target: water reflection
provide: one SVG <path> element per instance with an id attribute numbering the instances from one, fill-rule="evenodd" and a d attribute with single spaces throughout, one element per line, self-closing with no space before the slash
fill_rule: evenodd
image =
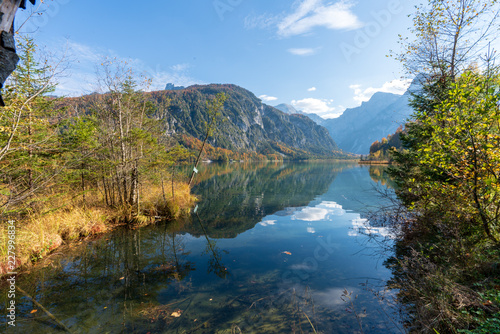
<path id="1" fill-rule="evenodd" d="M 265 220 L 259 223 L 262 226 L 270 226 L 275 225 L 276 221 L 277 220 Z"/>
<path id="2" fill-rule="evenodd" d="M 365 235 L 374 236 L 372 237 L 380 236 L 383 238 L 395 239 L 395 235 L 389 228 L 385 227 L 372 226 L 372 225 L 368 219 L 360 217 L 352 220 L 352 224 L 353 228 L 348 232 L 349 236 L 353 236 L 353 237 L 357 236 L 361 234 Z"/>
<path id="3" fill-rule="evenodd" d="M 289 333 L 312 332 L 312 328 L 322 333 L 352 333 L 361 329 L 353 313 L 362 317 L 362 328 L 365 333 L 398 333 L 379 309 L 390 312 L 377 297 L 365 291 L 368 281 L 382 289 L 391 272 L 376 265 L 372 258 L 359 255 L 364 246 L 359 242 L 365 236 L 360 232 L 355 239 L 349 234 L 365 223 L 360 213 L 362 209 L 378 202 L 369 170 L 355 165 L 323 163 L 301 163 L 303 164 L 215 165 L 200 169 L 202 176 L 194 190 L 201 199 L 195 214 L 185 220 L 136 230 L 120 230 L 92 242 L 66 248 L 42 262 L 28 274 L 20 276 L 17 283 L 75 333 L 231 333 Z M 36 308 L 27 298 L 18 298 L 18 333 L 59 333 L 56 325 L 41 311 L 30 313 Z M 345 290 L 354 293 L 352 305 L 341 300 Z M 2 296 L 0 311 L 5 320 L 6 296 Z"/>
<path id="4" fill-rule="evenodd" d="M 370 165 L 369 168 L 369 173 L 371 178 L 374 182 L 379 183 L 384 186 L 389 187 L 394 189 L 396 186 L 395 182 L 390 178 L 387 172 L 387 166 L 374 165 Z"/>
<path id="5" fill-rule="evenodd" d="M 305 162 L 292 164 L 270 164 L 248 165 L 233 164 L 232 172 L 228 173 L 228 165 L 221 165 L 215 164 L 205 165 L 200 180 L 193 190 L 201 199 L 198 211 L 203 213 L 203 218 L 206 223 L 206 233 L 213 238 L 234 238 L 239 234 L 251 229 L 267 215 L 272 214 L 283 209 L 308 205 L 319 194 L 325 193 L 335 178 L 343 169 L 348 168 L 354 164 L 310 163 Z M 198 223 L 194 222 L 186 226 L 186 231 L 193 235 L 200 236 L 204 233 L 199 228 Z"/>
<path id="6" fill-rule="evenodd" d="M 226 267 L 222 264 L 221 253 L 223 252 L 227 254 L 230 253 L 226 250 L 222 251 L 217 246 L 217 242 L 209 237 L 203 222 L 199 215 L 197 210 L 199 206 L 196 206 L 194 214 L 202 229 L 203 234 L 207 241 L 206 246 L 204 253 L 209 255 L 208 273 L 213 273 L 220 278 L 226 278 L 229 273 Z"/>
<path id="7" fill-rule="evenodd" d="M 79 333 L 96 332 L 105 328 L 111 333 L 136 328 L 132 314 L 138 314 L 146 309 L 144 305 L 157 300 L 165 287 L 171 285 L 174 290 L 181 291 L 188 289 L 188 284 L 182 282 L 195 268 L 194 262 L 189 260 L 184 241 L 185 237 L 166 227 L 162 226 L 154 229 L 147 229 L 131 231 L 123 229 L 91 243 L 68 247 L 39 264 L 32 274 L 20 276 L 17 283 L 30 295 L 41 304 L 51 309 L 51 313 L 62 319 Z M 56 327 L 45 314 L 25 298 L 18 298 L 17 311 L 19 315 L 17 333 L 40 333 L 57 331 Z M 109 316 L 123 314 L 123 321 L 119 322 L 113 321 Z"/>
<path id="8" fill-rule="evenodd" d="M 292 220 L 313 221 L 331 221 L 333 216 L 342 216 L 347 212 L 341 208 L 343 207 L 334 202 L 325 201 L 313 207 L 307 207 L 300 210 L 295 213 L 291 218 Z"/>
<path id="9" fill-rule="evenodd" d="M 341 205 L 331 201 L 324 201 L 317 205 L 302 208 L 294 212 L 290 217 L 291 220 L 298 220 L 306 222 L 329 222 L 333 221 L 335 217 L 345 215 L 347 212 Z M 352 228 L 347 232 L 349 236 L 355 237 L 361 235 L 379 236 L 381 237 L 394 239 L 394 235 L 389 228 L 381 226 L 373 226 L 367 218 L 362 218 L 360 214 L 351 220 Z M 259 223 L 263 226 L 274 225 L 276 221 L 268 221 Z M 316 229 L 310 226 L 306 228 L 308 233 L 316 233 Z"/>

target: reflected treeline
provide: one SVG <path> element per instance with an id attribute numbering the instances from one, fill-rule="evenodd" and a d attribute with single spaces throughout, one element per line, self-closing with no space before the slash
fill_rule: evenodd
<path id="1" fill-rule="evenodd" d="M 234 238 L 239 234 L 252 228 L 266 216 L 273 214 L 288 207 L 298 207 L 306 205 L 319 195 L 325 193 L 335 178 L 344 168 L 352 167 L 352 164 L 334 162 L 308 163 L 291 163 L 243 164 L 238 163 L 228 164 L 211 164 L 203 166 L 200 177 L 201 180 L 192 190 L 200 198 L 198 212 L 204 223 L 208 236 L 214 238 Z M 196 236 L 204 234 L 197 221 L 193 220 L 185 226 L 185 231 Z"/>
<path id="2" fill-rule="evenodd" d="M 189 282 L 182 281 L 194 268 L 194 264 L 186 259 L 189 253 L 185 251 L 184 236 L 176 233 L 177 226 L 173 225 L 158 226 L 131 231 L 127 229 L 118 230 L 102 239 L 70 249 L 63 250 L 65 257 L 54 255 L 41 262 L 33 273 L 20 276 L 16 283 L 33 298 L 48 309 L 57 318 L 61 318 L 70 328 L 72 323 L 78 323 L 80 332 L 99 332 L 99 327 L 104 332 L 130 332 L 135 328 L 140 328 L 144 317 L 138 317 L 147 305 L 156 305 L 161 291 L 171 285 L 180 293 L 189 288 Z M 15 329 L 25 333 L 49 333 L 57 330 L 57 326 L 46 314 L 27 299 L 18 294 L 16 308 L 18 317 Z M 0 296 L 0 312 L 4 319 L 6 314 L 7 294 Z M 115 316 L 120 316 L 124 321 L 116 322 Z M 70 290 L 71 297 L 67 298 Z"/>
<path id="3" fill-rule="evenodd" d="M 386 166 L 374 165 L 370 165 L 369 168 L 369 172 L 371 179 L 375 182 L 379 183 L 379 182 L 384 186 L 394 189 L 396 186 L 395 182 L 391 179 L 387 172 L 388 172 L 388 167 Z"/>
<path id="4" fill-rule="evenodd" d="M 356 165 L 349 168 L 342 169 L 341 175 L 335 178 L 326 195 L 330 200 L 338 204 L 345 210 L 360 213 L 362 218 L 364 218 L 372 215 L 373 211 L 385 204 L 389 204 L 388 198 L 384 198 L 383 194 L 391 182 L 386 172 L 387 166 L 378 166 Z M 389 189 L 388 193 L 392 194 L 392 190 Z"/>
<path id="5" fill-rule="evenodd" d="M 316 317 L 325 332 L 334 327 L 337 332 L 351 333 L 352 323 L 334 307 L 313 305 L 309 286 L 301 296 L 292 288 L 278 293 L 283 277 L 281 257 L 287 256 L 272 247 L 251 243 L 245 248 L 240 247 L 239 240 L 221 240 L 216 238 L 233 237 L 253 227 L 265 217 L 290 207 L 315 206 L 326 201 L 334 201 L 347 210 L 354 210 L 357 206 L 364 207 L 373 200 L 371 178 L 378 175 L 356 164 L 327 162 L 301 163 L 248 164 L 244 163 L 202 165 L 197 179 L 198 183 L 192 191 L 201 199 L 192 217 L 164 224 L 134 230 L 124 229 L 115 231 L 97 240 L 67 247 L 39 262 L 32 272 L 19 276 L 16 283 L 74 333 L 212 333 L 219 329 L 236 332 L 241 326 L 242 332 L 264 332 L 270 328 L 281 328 L 283 332 L 290 332 L 290 328 L 311 329 L 304 312 Z M 14 333 L 62 333 L 57 323 L 27 298 L 19 294 L 16 299 L 17 322 Z M 325 289 L 331 280 L 344 275 L 345 265 L 332 265 L 326 270 L 316 270 L 311 286 L 326 293 L 333 289 Z M 311 238 L 308 234 L 285 240 L 271 238 L 269 244 L 283 241 L 283 249 L 299 249 Z M 0 321 L 6 324 L 7 293 L 0 296 Z M 292 252 L 289 265 L 296 266 L 307 253 Z M 266 233 L 263 228 L 255 231 L 259 239 Z M 289 226 L 282 226 L 278 233 L 288 231 Z M 331 234 L 342 238 L 335 228 Z M 338 297 L 326 295 L 328 301 Z M 347 244 L 349 239 L 338 239 Z"/>
<path id="6" fill-rule="evenodd" d="M 203 222 L 197 212 L 197 208 L 196 207 L 194 214 L 200 226 L 207 241 L 206 246 L 204 253 L 209 255 L 208 271 L 207 269 L 208 273 L 213 273 L 220 278 L 226 278 L 229 273 L 228 273 L 227 269 L 222 262 L 222 252 L 229 253 L 226 251 L 221 251 L 217 245 L 217 241 L 210 239 L 206 230 Z"/>

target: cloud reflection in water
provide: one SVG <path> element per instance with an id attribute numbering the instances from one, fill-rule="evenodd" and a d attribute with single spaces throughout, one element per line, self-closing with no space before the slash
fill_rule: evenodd
<path id="1" fill-rule="evenodd" d="M 389 238 L 394 239 L 394 234 L 386 227 L 375 227 L 371 226 L 368 220 L 364 218 L 359 217 L 352 220 L 353 229 L 348 232 L 348 236 L 357 236 L 361 234 L 364 235 L 379 235 L 385 238 Z"/>
<path id="2" fill-rule="evenodd" d="M 334 202 L 329 201 L 325 201 L 314 207 L 310 207 L 302 208 L 301 210 L 295 211 L 291 218 L 293 220 L 311 221 L 309 222 L 317 221 L 331 221 L 334 216 L 340 216 L 345 215 L 346 211 L 342 209 L 342 206 Z"/>

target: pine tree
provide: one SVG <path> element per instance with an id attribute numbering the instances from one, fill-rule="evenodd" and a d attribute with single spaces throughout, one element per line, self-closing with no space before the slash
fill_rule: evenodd
<path id="1" fill-rule="evenodd" d="M 60 173 L 62 169 L 58 159 L 61 152 L 58 143 L 58 129 L 60 118 L 60 111 L 55 111 L 54 107 L 56 100 L 47 95 L 55 91 L 54 75 L 55 69 L 48 64 L 48 60 L 39 58 L 37 47 L 33 39 L 26 37 L 19 41 L 19 51 L 20 61 L 16 70 L 10 78 L 5 88 L 5 96 L 8 106 L 2 109 L 0 141 L 1 142 L 0 159 L 4 161 L 1 172 L 6 188 L 3 193 L 9 195 L 4 198 L 3 206 L 11 205 L 25 201 L 34 194 L 43 190 L 53 182 L 56 175 Z"/>

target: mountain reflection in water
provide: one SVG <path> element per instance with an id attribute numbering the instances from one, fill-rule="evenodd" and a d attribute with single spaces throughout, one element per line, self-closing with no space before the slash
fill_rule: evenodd
<path id="1" fill-rule="evenodd" d="M 366 333 L 399 333 L 399 315 L 385 302 L 390 295 L 385 285 L 392 272 L 380 265 L 387 256 L 380 256 L 377 244 L 366 244 L 374 236 L 390 240 L 390 236 L 381 228 L 370 228 L 363 211 L 378 204 L 380 200 L 373 188 L 377 183 L 382 187 L 383 169 L 375 172 L 368 167 L 344 163 L 319 162 L 315 163 L 290 163 L 202 165 L 193 191 L 200 199 L 196 213 L 182 220 L 134 230 L 121 229 L 94 241 L 64 248 L 37 264 L 30 272 L 18 277 L 17 284 L 75 333 L 240 333 L 312 333 L 313 329 L 320 333 L 352 333 L 362 331 Z M 25 297 L 19 295 L 17 301 L 18 327 L 11 333 L 55 333 L 61 330 L 49 317 Z M 5 322 L 7 298 L 1 296 L 0 319 Z"/>

